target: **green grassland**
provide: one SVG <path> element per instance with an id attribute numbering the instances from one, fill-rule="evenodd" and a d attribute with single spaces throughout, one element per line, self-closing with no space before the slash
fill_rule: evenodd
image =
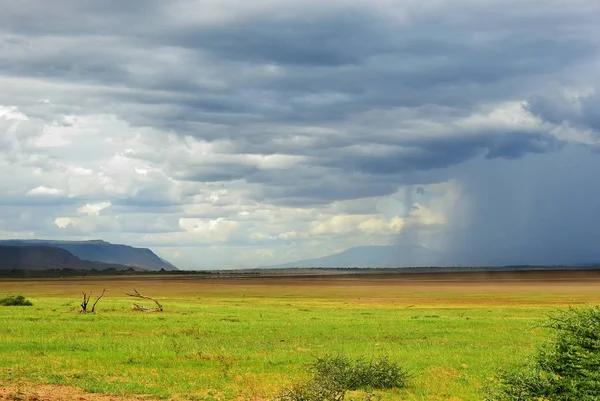
<path id="1" fill-rule="evenodd" d="M 385 400 L 481 400 L 480 387 L 495 374 L 496 369 L 523 362 L 550 334 L 538 324 L 551 311 L 571 305 L 597 304 L 600 299 L 600 281 L 421 282 L 369 277 L 308 279 L 298 278 L 212 279 L 202 277 L 171 278 L 157 277 L 134 278 L 117 277 L 113 278 L 94 278 L 0 281 L 0 296 L 22 294 L 33 302 L 34 306 L 0 307 L 0 385 L 41 384 L 73 385 L 92 392 L 132 397 L 183 400 L 259 400 L 274 397 L 282 386 L 289 385 L 306 377 L 306 366 L 318 356 L 333 352 L 353 357 L 387 356 L 405 366 L 412 375 L 408 388 L 379 392 Z M 125 296 L 135 287 L 143 294 L 155 297 L 165 306 L 163 313 L 143 313 L 130 310 L 134 299 Z M 70 310 L 81 301 L 81 291 L 100 293 L 104 287 L 108 291 L 98 304 L 96 314 L 82 314 Z"/>

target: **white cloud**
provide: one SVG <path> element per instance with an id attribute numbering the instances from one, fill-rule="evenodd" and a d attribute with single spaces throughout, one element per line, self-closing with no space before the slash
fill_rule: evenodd
<path id="1" fill-rule="evenodd" d="M 188 218 L 179 218 L 179 226 L 189 234 L 188 238 L 191 240 L 196 240 L 203 243 L 217 243 L 226 242 L 237 229 L 239 226 L 238 222 L 226 220 L 222 218 L 210 219 Z"/>
<path id="2" fill-rule="evenodd" d="M 362 215 L 336 215 L 313 222 L 311 232 L 314 235 L 341 235 L 353 233 L 356 234 L 360 232 L 368 234 L 373 234 L 388 235 L 399 232 L 404 224 L 401 218 L 397 217 L 388 220 L 384 216 Z"/>
<path id="3" fill-rule="evenodd" d="M 100 215 L 100 212 L 105 209 L 111 206 L 111 202 L 99 202 L 101 203 L 86 204 L 77 209 L 77 212 L 81 214 L 94 215 Z"/>
<path id="4" fill-rule="evenodd" d="M 27 195 L 42 196 L 58 196 L 62 194 L 62 190 L 55 188 L 51 188 L 44 186 L 39 186 L 35 188 L 34 188 L 27 192 Z"/>
<path id="5" fill-rule="evenodd" d="M 26 121 L 28 120 L 27 116 L 19 111 L 18 107 L 14 106 L 6 106 L 0 105 L 0 119 L 10 120 L 15 121 Z"/>
<path id="6" fill-rule="evenodd" d="M 69 226 L 69 225 L 73 225 L 74 219 L 66 217 L 59 217 L 54 220 L 54 222 L 58 228 L 65 228 Z"/>

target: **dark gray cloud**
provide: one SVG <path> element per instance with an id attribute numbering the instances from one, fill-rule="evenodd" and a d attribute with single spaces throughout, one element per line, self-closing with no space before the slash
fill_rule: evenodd
<path id="1" fill-rule="evenodd" d="M 197 27 L 183 30 L 170 38 L 176 45 L 208 51 L 220 58 L 253 63 L 271 63 L 275 65 L 309 67 L 332 67 L 363 64 L 370 56 L 394 51 L 393 39 L 389 37 L 391 31 L 387 21 L 375 12 L 351 7 L 326 7 L 322 10 L 316 9 L 296 9 L 285 15 L 262 14 L 229 24 L 215 27 Z"/>
<path id="2" fill-rule="evenodd" d="M 164 8 L 164 3 L 157 0 L 135 0 L 124 2 L 109 0 L 101 2 L 90 0 L 68 0 L 53 4 L 37 0 L 25 0 L 17 4 L 10 2 L 3 4 L 3 12 L 0 18 L 0 26 L 6 31 L 29 35 L 61 35 L 65 36 L 98 35 L 116 35 L 135 31 L 139 29 L 146 31 L 153 27 L 147 23 L 161 19 Z"/>
<path id="3" fill-rule="evenodd" d="M 545 134 L 534 134 L 518 132 L 508 133 L 501 136 L 488 147 L 488 151 L 486 157 L 489 159 L 497 158 L 516 159 L 521 158 L 528 154 L 541 154 L 559 150 L 564 145 L 563 141 L 557 139 L 553 136 Z"/>
<path id="4" fill-rule="evenodd" d="M 292 4 L 283 10 L 276 8 L 270 12 L 242 14 L 225 22 L 177 24 L 166 17 L 169 7 L 152 2 L 144 5 L 99 7 L 90 3 L 72 4 L 58 11 L 43 5 L 12 6 L 5 14 L 5 26 L 19 37 L 10 39 L 19 50 L 2 69 L 9 75 L 44 77 L 125 87 L 142 91 L 137 93 L 96 93 L 96 97 L 107 97 L 104 105 L 135 123 L 163 127 L 213 140 L 195 127 L 195 122 L 212 122 L 229 125 L 252 122 L 320 123 L 346 120 L 349 116 L 371 109 L 442 104 L 470 108 L 479 102 L 517 95 L 534 88 L 541 75 L 554 74 L 596 55 L 598 42 L 593 39 L 595 14 L 575 7 L 568 12 L 554 3 L 532 16 L 514 15 L 498 4 L 486 11 L 486 25 L 479 22 L 484 10 L 476 5 L 454 10 L 444 6 L 432 13 L 417 13 L 405 21 L 387 15 L 384 9 L 342 5 L 317 8 Z M 129 114 L 130 108 L 115 107 L 114 96 L 120 105 L 129 100 L 135 104 L 155 104 L 171 107 L 171 114 L 157 115 L 150 108 Z M 230 136 L 239 137 L 249 134 L 232 128 Z M 278 68 L 280 73 L 268 73 L 270 67 Z M 59 13 L 63 18 L 46 18 Z M 22 52 L 27 45 L 32 51 Z M 209 6 L 199 2 L 198 8 Z"/>
<path id="5" fill-rule="evenodd" d="M 319 173 L 294 176 L 294 180 L 284 184 L 285 179 L 277 179 L 278 186 L 273 181 L 261 186 L 259 201 L 278 205 L 301 206 L 316 206 L 330 203 L 335 200 L 344 200 L 361 198 L 365 197 L 365 191 L 368 191 L 369 196 L 380 196 L 392 193 L 397 189 L 398 183 L 390 180 L 348 172 L 328 171 L 320 175 Z M 343 181 L 339 177 L 344 177 Z"/>
<path id="6" fill-rule="evenodd" d="M 346 159 L 350 169 L 355 169 L 362 172 L 378 175 L 394 174 L 414 170 L 420 170 L 439 169 L 461 163 L 483 153 L 488 158 L 500 158 L 513 159 L 520 158 L 529 153 L 547 153 L 560 148 L 561 142 L 554 137 L 546 134 L 519 132 L 503 133 L 482 133 L 481 135 L 465 137 L 439 138 L 435 140 L 408 141 L 405 148 L 401 148 L 389 155 L 375 155 L 359 157 L 350 157 Z"/>
<path id="7" fill-rule="evenodd" d="M 311 156 L 292 168 L 286 169 L 264 170 L 249 164 L 236 164 L 234 159 L 229 158 L 229 162 L 216 160 L 195 163 L 185 162 L 178 166 L 174 177 L 182 180 L 208 182 L 243 180 L 248 183 L 261 185 L 260 201 L 279 204 L 288 202 L 292 205 L 328 203 L 337 200 L 363 198 L 366 190 L 372 196 L 380 196 L 394 192 L 398 185 L 415 183 L 430 184 L 449 178 L 441 169 L 465 162 L 479 155 L 489 158 L 518 159 L 528 154 L 548 153 L 560 150 L 564 143 L 551 135 L 532 132 L 490 132 L 460 137 L 400 140 L 392 147 L 387 147 L 384 152 L 364 151 L 368 138 L 357 139 L 356 146 L 349 148 L 338 147 L 334 154 L 329 150 L 336 147 L 331 145 L 322 150 L 312 149 Z M 350 136 L 341 140 L 347 142 Z"/>
<path id="8" fill-rule="evenodd" d="M 596 135 L 600 135 L 600 97 L 597 93 L 573 95 L 569 96 L 565 94 L 555 93 L 549 93 L 544 95 L 537 94 L 530 97 L 525 107 L 531 113 L 552 124 L 569 124 L 581 127 L 595 131 Z"/>

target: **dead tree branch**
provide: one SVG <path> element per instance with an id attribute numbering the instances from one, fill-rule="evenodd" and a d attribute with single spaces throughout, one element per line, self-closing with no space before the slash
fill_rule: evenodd
<path id="1" fill-rule="evenodd" d="M 100 296 L 96 298 L 96 299 L 93 305 L 92 304 L 92 308 L 91 312 L 94 313 L 95 313 L 95 308 L 99 300 L 104 296 L 106 289 L 103 289 L 103 290 Z M 91 291 L 90 294 L 91 296 Z"/>
<path id="2" fill-rule="evenodd" d="M 156 305 L 156 307 L 155 308 L 151 308 L 141 305 L 136 304 L 134 303 L 132 307 L 133 310 L 145 312 L 162 312 L 163 308 L 161 304 L 155 299 L 141 294 L 134 288 L 134 290 L 133 288 L 134 294 L 128 293 L 125 294 L 132 297 L 140 298 L 153 301 Z"/>
<path id="3" fill-rule="evenodd" d="M 90 291 L 89 295 L 84 292 L 82 292 L 83 296 L 83 299 L 81 304 L 80 305 L 81 308 L 80 313 L 96 313 L 95 308 L 99 300 L 104 296 L 106 289 L 103 289 L 102 293 L 96 299 L 92 306 L 92 309 L 90 310 L 87 309 L 89 302 L 91 298 L 92 292 Z"/>

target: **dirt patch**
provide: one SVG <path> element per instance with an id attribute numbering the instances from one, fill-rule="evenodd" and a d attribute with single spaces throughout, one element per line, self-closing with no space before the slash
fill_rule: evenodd
<path id="1" fill-rule="evenodd" d="M 588 270 L 522 271 L 482 272 L 379 274 L 350 274 L 342 276 L 309 277 L 305 276 L 287 277 L 209 278 L 201 275 L 180 277 L 163 276 L 151 277 L 106 277 L 96 278 L 0 280 L 0 292 L 22 294 L 27 297 L 51 298 L 56 297 L 72 299 L 71 306 L 75 305 L 82 288 L 97 291 L 107 288 L 107 299 L 131 299 L 125 294 L 136 288 L 154 296 L 159 300 L 173 298 L 180 302 L 193 300 L 197 302 L 231 302 L 231 298 L 282 299 L 312 300 L 370 304 L 380 303 L 410 306 L 441 305 L 455 304 L 464 306 L 471 305 L 566 305 L 600 302 L 600 270 Z"/>
<path id="2" fill-rule="evenodd" d="M 3 401 L 140 401 L 143 399 L 130 398 L 92 393 L 88 393 L 76 387 L 66 386 L 41 385 L 39 386 L 27 385 L 23 386 L 0 387 L 0 400 Z"/>

